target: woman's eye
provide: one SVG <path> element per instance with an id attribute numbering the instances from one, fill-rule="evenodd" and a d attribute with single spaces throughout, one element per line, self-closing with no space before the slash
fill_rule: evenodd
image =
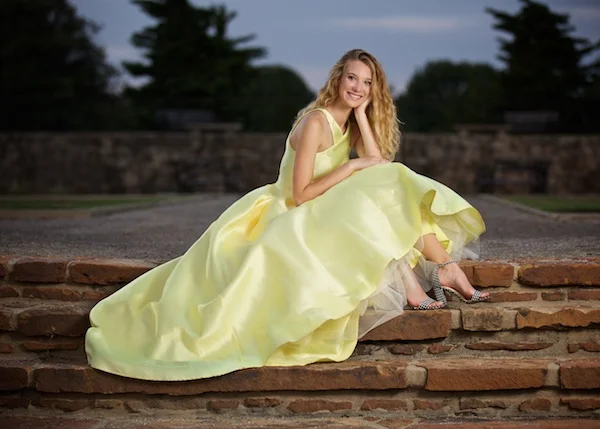
<path id="1" fill-rule="evenodd" d="M 355 77 L 350 75 L 350 76 L 347 77 L 351 80 L 355 80 Z"/>

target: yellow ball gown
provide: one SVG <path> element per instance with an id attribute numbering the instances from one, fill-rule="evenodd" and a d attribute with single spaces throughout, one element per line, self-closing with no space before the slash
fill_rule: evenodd
<path id="1" fill-rule="evenodd" d="M 86 334 L 86 353 L 91 366 L 100 370 L 128 377 L 151 380 L 188 380 L 216 376 L 249 367 L 302 365 L 320 361 L 343 361 L 351 355 L 359 337 L 380 324 L 401 314 L 406 301 L 403 284 L 410 276 L 405 272 L 421 261 L 418 243 L 422 235 L 433 232 L 449 252 L 459 252 L 486 229 L 476 209 L 449 188 L 398 163 L 379 165 L 360 170 L 316 198 L 296 207 L 292 198 L 292 175 L 295 153 L 287 138 L 277 181 L 250 192 L 229 207 L 182 256 L 154 268 L 94 306 L 90 314 L 91 327 Z M 350 159 L 350 131 L 343 132 L 326 109 L 318 109 L 327 117 L 335 144 L 315 156 L 314 179 L 320 178 Z"/>

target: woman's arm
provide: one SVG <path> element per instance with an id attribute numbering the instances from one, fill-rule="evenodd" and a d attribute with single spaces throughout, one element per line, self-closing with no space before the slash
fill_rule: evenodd
<path id="1" fill-rule="evenodd" d="M 377 144 L 366 114 L 366 109 L 372 99 L 369 96 L 361 105 L 354 109 L 354 114 L 360 134 L 355 145 L 359 157 L 363 157 L 365 156 L 382 158 L 380 150 Z"/>
<path id="2" fill-rule="evenodd" d="M 315 112 L 307 115 L 301 121 L 293 132 L 295 143 L 293 147 L 296 152 L 293 171 L 293 196 L 294 202 L 297 206 L 322 194 L 330 188 L 350 176 L 353 172 L 375 164 L 387 162 L 379 158 L 368 157 L 352 160 L 342 165 L 316 181 L 312 182 L 315 158 L 323 141 L 330 131 L 327 121 L 321 113 Z"/>

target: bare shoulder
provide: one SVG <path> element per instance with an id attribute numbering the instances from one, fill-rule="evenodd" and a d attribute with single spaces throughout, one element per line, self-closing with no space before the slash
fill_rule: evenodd
<path id="1" fill-rule="evenodd" d="M 315 110 L 307 114 L 301 119 L 292 132 L 290 136 L 290 143 L 295 150 L 302 142 L 307 141 L 317 146 L 321 144 L 323 134 L 328 125 L 327 120 L 323 112 Z"/>

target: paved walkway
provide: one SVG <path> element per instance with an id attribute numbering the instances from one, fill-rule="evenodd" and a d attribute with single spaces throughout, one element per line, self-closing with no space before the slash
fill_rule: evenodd
<path id="1" fill-rule="evenodd" d="M 201 235 L 214 219 L 239 196 L 233 195 L 199 195 L 188 202 L 86 218 L 66 219 L 22 219 L 16 220 L 0 219 L 0 254 L 77 257 L 81 256 L 162 260 L 166 260 L 180 255 Z M 600 216 L 580 219 L 554 219 L 520 211 L 508 205 L 498 203 L 485 198 L 474 197 L 469 199 L 481 212 L 486 222 L 488 230 L 481 238 L 481 255 L 483 259 L 508 259 L 558 257 L 600 256 Z"/>

